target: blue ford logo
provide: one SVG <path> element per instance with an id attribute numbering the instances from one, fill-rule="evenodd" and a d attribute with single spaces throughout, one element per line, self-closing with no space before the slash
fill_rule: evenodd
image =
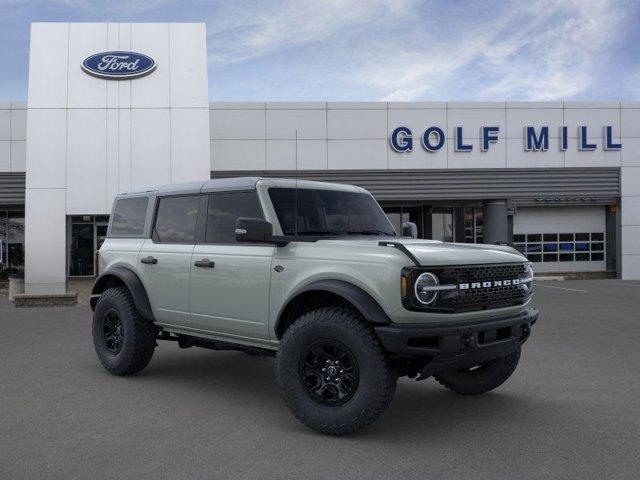
<path id="1" fill-rule="evenodd" d="M 141 53 L 122 51 L 112 51 L 94 54 L 87 58 L 82 63 L 82 67 L 85 72 L 96 77 L 108 79 L 130 79 L 140 77 L 150 73 L 156 68 L 156 62 L 150 57 Z"/>

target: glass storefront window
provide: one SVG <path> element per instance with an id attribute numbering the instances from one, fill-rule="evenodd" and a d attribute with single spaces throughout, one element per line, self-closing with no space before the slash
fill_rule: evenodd
<path id="1" fill-rule="evenodd" d="M 454 239 L 453 208 L 434 208 L 434 209 L 431 215 L 432 225 L 432 239 L 448 242 L 452 242 Z"/>
<path id="2" fill-rule="evenodd" d="M 68 276 L 94 276 L 96 273 L 96 253 L 105 240 L 108 226 L 109 216 L 103 215 L 96 216 L 90 215 L 78 215 L 68 217 Z"/>
<path id="3" fill-rule="evenodd" d="M 24 267 L 24 211 L 0 211 L 0 246 L 1 250 L 0 257 L 0 276 L 4 277 L 11 273 L 17 273 L 23 271 Z"/>

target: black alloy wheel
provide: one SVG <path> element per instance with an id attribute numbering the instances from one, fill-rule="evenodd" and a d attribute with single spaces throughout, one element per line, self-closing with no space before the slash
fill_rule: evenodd
<path id="1" fill-rule="evenodd" d="M 312 399 L 326 406 L 337 406 L 348 402 L 353 396 L 357 389 L 359 381 L 359 374 L 358 365 L 353 355 L 345 345 L 334 340 L 322 339 L 312 344 L 300 358 L 300 374 L 306 391 Z"/>
<path id="2" fill-rule="evenodd" d="M 103 320 L 103 338 L 107 351 L 113 355 L 117 355 L 121 351 L 123 344 L 123 326 L 120 317 L 115 309 L 110 309 L 105 313 Z"/>

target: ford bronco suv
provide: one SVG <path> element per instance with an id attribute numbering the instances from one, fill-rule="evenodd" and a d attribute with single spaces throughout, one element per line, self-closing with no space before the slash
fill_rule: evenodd
<path id="1" fill-rule="evenodd" d="M 375 421 L 390 404 L 399 375 L 421 380 L 432 377 L 449 390 L 465 395 L 483 394 L 503 384 L 514 371 L 539 312 L 529 306 L 534 278 L 531 266 L 519 252 L 508 246 L 445 243 L 399 236 L 371 194 L 355 186 L 306 181 L 260 178 L 233 178 L 167 186 L 117 195 L 105 241 L 99 251 L 99 276 L 92 290 L 93 340 L 100 363 L 115 376 L 139 372 L 149 363 L 159 340 L 174 341 L 182 348 L 195 347 L 275 355 L 275 378 L 285 403 L 299 420 L 312 429 L 331 435 L 347 435 Z M 402 229 L 409 234 L 416 226 L 408 223 Z"/>

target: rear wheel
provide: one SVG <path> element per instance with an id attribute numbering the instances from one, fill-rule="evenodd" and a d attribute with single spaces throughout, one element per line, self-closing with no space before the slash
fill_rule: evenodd
<path id="1" fill-rule="evenodd" d="M 458 369 L 440 373 L 435 375 L 435 379 L 443 386 L 457 393 L 464 395 L 476 395 L 488 392 L 500 386 L 512 375 L 516 368 L 520 357 L 521 351 L 520 346 L 515 351 L 510 354 L 470 368 Z"/>
<path id="2" fill-rule="evenodd" d="M 313 311 L 302 316 L 284 333 L 277 356 L 276 378 L 281 393 L 288 407 L 302 423 L 319 432 L 334 435 L 350 434 L 374 422 L 387 408 L 395 391 L 397 375 L 371 328 L 355 313 L 347 309 L 330 307 Z"/>
<path id="3" fill-rule="evenodd" d="M 94 348 L 102 365 L 111 373 L 117 375 L 126 375 L 135 373 L 146 367 L 153 355 L 156 344 L 157 328 L 150 322 L 141 318 L 129 292 L 125 287 L 109 288 L 100 297 L 94 311 L 92 329 Z"/>

